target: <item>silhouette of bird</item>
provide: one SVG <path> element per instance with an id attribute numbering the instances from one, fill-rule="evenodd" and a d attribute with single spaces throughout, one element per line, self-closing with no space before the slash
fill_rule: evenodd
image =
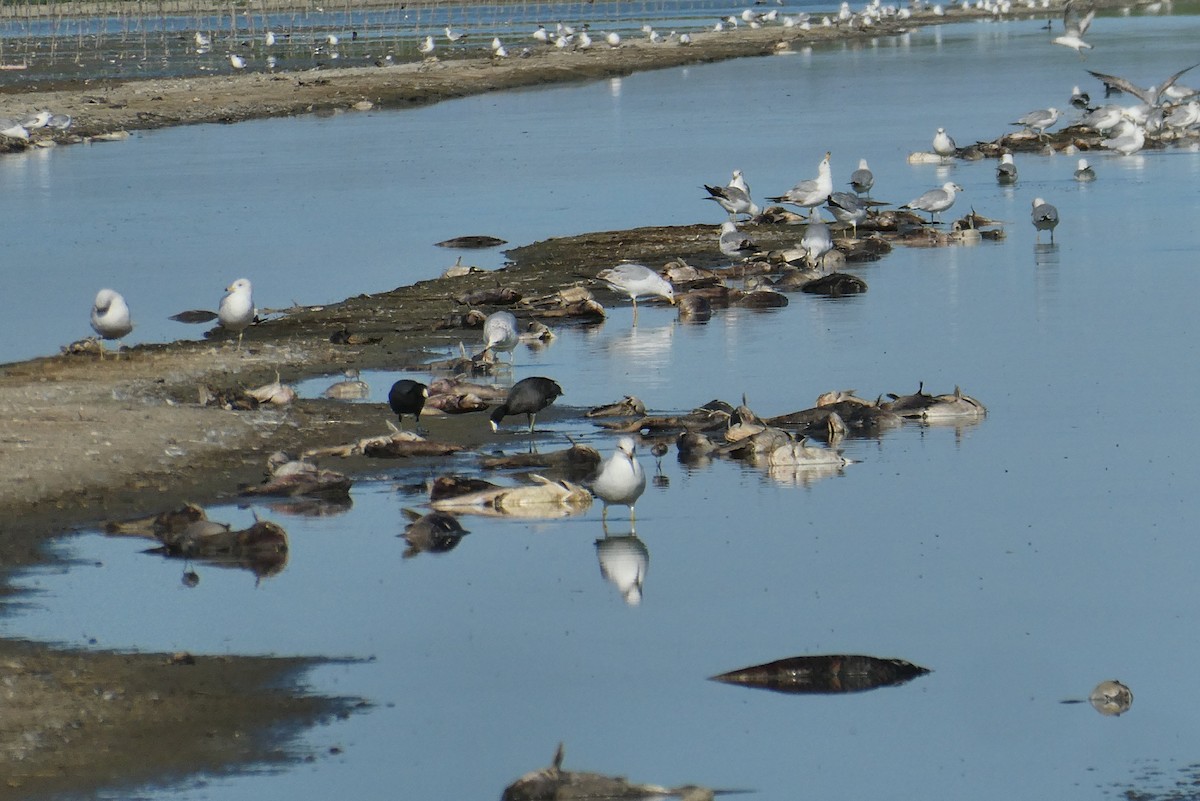
<path id="1" fill-rule="evenodd" d="M 554 381 L 548 378 L 535 376 L 520 380 L 510 389 L 504 403 L 493 410 L 490 420 L 493 431 L 498 431 L 499 424 L 506 416 L 525 413 L 529 422 L 529 432 L 533 434 L 536 414 L 550 405 L 560 396 L 564 394 L 562 388 Z"/>

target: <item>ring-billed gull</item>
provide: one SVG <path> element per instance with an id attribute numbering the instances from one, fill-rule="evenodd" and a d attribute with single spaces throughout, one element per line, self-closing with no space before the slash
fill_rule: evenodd
<path id="1" fill-rule="evenodd" d="M 133 327 L 129 309 L 123 296 L 114 290 L 105 288 L 98 292 L 91 311 L 90 320 L 92 329 L 103 339 L 119 340 L 130 333 Z M 101 357 L 103 358 L 103 348 L 101 344 Z"/>
<path id="2" fill-rule="evenodd" d="M 1162 95 L 1183 75 L 1200 64 L 1194 64 L 1179 71 L 1168 77 L 1162 84 L 1148 87 L 1141 87 L 1124 78 L 1088 70 L 1090 74 L 1103 82 L 1107 93 L 1114 91 L 1121 91 L 1134 95 L 1151 107 L 1159 106 Z"/>
<path id="3" fill-rule="evenodd" d="M 533 434 L 536 414 L 550 405 L 559 397 L 564 394 L 561 387 L 549 378 L 535 376 L 523 379 L 515 384 L 509 391 L 503 404 L 497 407 L 490 416 L 490 421 L 493 431 L 497 431 L 500 423 L 506 415 L 526 414 L 529 422 L 529 432 Z"/>
<path id="4" fill-rule="evenodd" d="M 388 400 L 389 406 L 398 417 L 398 421 L 402 426 L 404 414 L 414 415 L 415 424 L 419 429 L 419 419 L 429 393 L 427 385 L 410 379 L 402 379 L 395 382 L 389 391 Z"/>
<path id="5" fill-rule="evenodd" d="M 928 211 L 931 215 L 930 222 L 934 222 L 934 215 L 946 210 L 952 206 L 955 201 L 957 192 L 963 191 L 962 187 L 952 182 L 946 182 L 942 187 L 929 190 L 900 208 Z"/>
<path id="6" fill-rule="evenodd" d="M 483 332 L 485 344 L 484 351 L 507 352 L 511 355 L 519 342 L 519 335 L 517 319 L 511 312 L 503 311 L 498 311 L 486 316 L 483 327 Z"/>
<path id="7" fill-rule="evenodd" d="M 1001 160 L 996 170 L 996 175 L 998 183 L 1002 185 L 1011 185 L 1017 183 L 1018 175 L 1012 153 L 1005 153 L 1001 155 Z"/>
<path id="8" fill-rule="evenodd" d="M 934 153 L 943 158 L 951 157 L 957 154 L 957 148 L 955 142 L 946 132 L 944 128 L 938 127 L 932 140 L 932 148 Z"/>
<path id="9" fill-rule="evenodd" d="M 1051 43 L 1060 45 L 1074 49 L 1081 58 L 1086 58 L 1081 50 L 1094 48 L 1081 38 L 1085 35 L 1095 15 L 1095 9 L 1090 9 L 1081 18 L 1074 2 L 1068 2 L 1065 7 L 1063 20 L 1064 34 L 1053 39 Z"/>
<path id="10" fill-rule="evenodd" d="M 858 168 L 851 174 L 849 184 L 857 194 L 865 194 L 869 198 L 871 189 L 874 183 L 874 176 L 868 165 L 867 160 L 865 158 L 860 159 Z"/>
<path id="11" fill-rule="evenodd" d="M 727 211 L 732 220 L 742 213 L 751 217 L 758 214 L 760 210 L 758 206 L 754 204 L 747 191 L 732 184 L 725 186 L 717 186 L 703 185 L 709 195 L 708 199 L 716 202 Z"/>
<path id="12" fill-rule="evenodd" d="M 635 520 L 635 504 L 646 488 L 646 478 L 642 467 L 636 457 L 636 443 L 632 437 L 621 437 L 618 442 L 616 451 L 602 466 L 592 486 L 593 493 L 603 501 L 602 522 L 606 522 L 607 512 L 609 505 L 624 505 L 629 507 L 631 525 Z"/>
<path id="13" fill-rule="evenodd" d="M 1031 111 L 1011 124 L 1022 126 L 1028 130 L 1037 134 L 1040 139 L 1044 135 L 1046 130 L 1057 122 L 1060 116 L 1059 110 L 1053 107 Z"/>
<path id="14" fill-rule="evenodd" d="M 436 44 L 432 35 L 427 35 L 418 45 L 418 51 L 424 56 L 428 57 L 432 55 L 436 48 Z"/>
<path id="15" fill-rule="evenodd" d="M 857 237 L 857 224 L 865 220 L 870 207 L 868 203 L 854 194 L 842 192 L 836 192 L 831 194 L 827 202 L 828 207 L 838 222 L 852 225 L 853 236 Z"/>
<path id="16" fill-rule="evenodd" d="M 246 66 L 246 60 L 240 55 L 233 53 L 229 53 L 228 58 L 233 69 L 238 70 L 244 69 Z"/>
<path id="17" fill-rule="evenodd" d="M 1122 119 L 1114 129 L 1114 133 L 1109 137 L 1101 141 L 1102 146 L 1125 155 L 1130 155 L 1142 149 L 1145 141 L 1145 133 L 1141 126 L 1127 119 Z"/>
<path id="18" fill-rule="evenodd" d="M 824 271 L 823 262 L 825 256 L 833 247 L 832 235 L 828 226 L 819 215 L 814 214 L 807 225 L 799 246 L 804 250 L 807 263 L 811 267 L 818 268 Z"/>
<path id="19" fill-rule="evenodd" d="M 1080 158 L 1077 164 L 1077 168 L 1074 172 L 1074 179 L 1081 182 L 1088 182 L 1093 181 L 1097 178 L 1094 170 L 1089 164 L 1086 158 Z"/>
<path id="20" fill-rule="evenodd" d="M 718 242 L 719 248 L 723 254 L 731 258 L 744 259 L 757 252 L 758 248 L 752 240 L 741 232 L 733 221 L 725 221 L 720 227 L 720 234 Z"/>
<path id="21" fill-rule="evenodd" d="M 1086 93 L 1082 92 L 1079 86 L 1073 86 L 1070 102 L 1071 106 L 1082 111 L 1088 111 L 1090 104 L 1090 96 Z"/>
<path id="22" fill-rule="evenodd" d="M 1124 119 L 1122 107 L 1114 104 L 1107 104 L 1091 110 L 1081 118 L 1080 124 L 1102 132 L 1114 127 Z"/>
<path id="23" fill-rule="evenodd" d="M 1032 202 L 1031 220 L 1037 231 L 1037 241 L 1040 242 L 1040 233 L 1047 229 L 1050 233 L 1050 242 L 1054 243 L 1054 230 L 1058 224 L 1059 217 L 1057 208 L 1038 196 Z"/>
<path id="24" fill-rule="evenodd" d="M 596 277 L 605 282 L 615 291 L 626 294 L 631 300 L 636 314 L 637 298 L 659 296 L 674 304 L 674 290 L 670 282 L 646 266 L 634 263 L 623 263 L 614 267 L 601 270 Z"/>
<path id="25" fill-rule="evenodd" d="M 222 327 L 238 334 L 237 349 L 240 350 L 244 331 L 254 320 L 256 311 L 253 303 L 251 282 L 245 278 L 239 278 L 226 288 L 227 294 L 222 298 L 218 311 L 218 320 Z"/>
<path id="26" fill-rule="evenodd" d="M 823 204 L 831 193 L 833 188 L 830 164 L 831 153 L 827 151 L 818 166 L 818 177 L 801 181 L 781 196 L 767 198 L 775 202 L 783 202 L 810 209 Z"/>

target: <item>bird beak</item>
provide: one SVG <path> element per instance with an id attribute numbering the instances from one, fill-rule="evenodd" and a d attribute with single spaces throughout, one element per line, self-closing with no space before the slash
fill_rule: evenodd
<path id="1" fill-rule="evenodd" d="M 494 433 L 498 432 L 498 426 L 496 422 L 491 420 L 489 420 L 489 422 Z"/>

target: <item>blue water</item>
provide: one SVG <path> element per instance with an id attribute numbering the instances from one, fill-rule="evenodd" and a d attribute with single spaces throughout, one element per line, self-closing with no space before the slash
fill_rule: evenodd
<path id="1" fill-rule="evenodd" d="M 489 233 L 520 243 L 573 232 L 720 219 L 699 188 L 742 168 L 757 196 L 785 191 L 831 149 L 837 183 L 865 156 L 877 174 L 876 196 L 901 203 L 948 179 L 966 189 L 956 209 L 1010 221 L 1006 241 L 932 250 L 903 248 L 860 270 L 871 291 L 840 302 L 795 294 L 785 310 L 720 312 L 708 325 L 682 325 L 667 308 L 643 307 L 636 329 L 625 307 L 592 332 L 565 331 L 547 350 L 518 349 L 515 376 L 553 375 L 568 391 L 561 404 L 581 408 L 637 393 L 655 411 L 683 410 L 720 396 L 769 415 L 807 407 L 823 390 L 856 388 L 862 396 L 959 386 L 989 406 L 988 419 L 970 427 L 906 427 L 844 446 L 851 463 L 841 474 L 787 482 L 731 461 L 686 469 L 670 452 L 661 463 L 667 486 L 650 488 L 639 504 L 637 533 L 650 553 L 642 603 L 630 608 L 599 571 L 600 508 L 549 521 L 463 518 L 471 532 L 453 552 L 401 560 L 402 509 L 422 504 L 407 488 L 439 473 L 474 469 L 474 457 L 384 464 L 355 487 L 350 511 L 314 519 L 265 505 L 256 510 L 286 526 L 293 546 L 286 571 L 269 579 L 197 564 L 199 587 L 181 585 L 182 565 L 139 553 L 139 544 L 85 533 L 56 544 L 73 565 L 29 572 L 17 584 L 38 593 L 2 621 L 5 634 L 97 647 L 363 657 L 312 672 L 313 691 L 368 697 L 374 709 L 309 733 L 302 747 L 345 750 L 279 774 L 222 778 L 151 793 L 172 798 L 494 798 L 516 776 L 546 764 L 561 739 L 569 766 L 657 783 L 757 789 L 756 797 L 1111 798 L 1130 790 L 1160 795 L 1192 777 L 1200 726 L 1188 710 L 1200 609 L 1192 573 L 1199 556 L 1192 474 L 1196 269 L 1195 191 L 1200 153 L 1182 148 L 1124 158 L 1092 153 L 1099 180 L 1077 185 L 1073 157 L 1018 156 L 1019 185 L 997 188 L 993 162 L 911 167 L 905 159 L 943 125 L 962 143 L 995 137 L 1024 112 L 1064 101 L 1087 67 L 1153 84 L 1192 60 L 1198 17 L 1098 19 L 1088 62 L 1050 47 L 1037 23 L 959 25 L 861 45 L 639 75 L 616 81 L 468 99 L 421 110 L 157 132 L 120 144 L 0 161 L 6 210 L 22 263 L 38 242 L 51 269 L 32 271 L 18 306 L 33 306 L 39 284 L 78 282 L 69 315 L 41 303 L 38 325 L 18 323 L 6 344 L 12 359 L 86 333 L 85 311 L 99 282 L 126 288 L 144 341 L 183 335 L 160 318 L 210 299 L 234 276 L 251 275 L 260 306 L 328 300 L 432 276 L 454 259 L 431 243 L 456 234 Z M 719 672 L 792 655 L 858 653 L 907 659 L 934 671 L 904 686 L 839 697 L 788 696 L 707 682 Z M 1113 677 L 1133 688 L 1133 709 L 1118 719 L 1062 703 Z M 1035 195 L 1058 205 L 1057 246 L 1037 246 L 1027 213 Z M 556 447 L 570 433 L 609 453 L 614 438 L 586 424 L 555 419 L 540 447 Z M 249 509 L 212 508 L 211 517 L 246 525 Z M 395 375 L 367 375 L 377 401 Z M 65 254 L 87 250 L 87 281 Z M 493 442 L 520 450 L 525 440 L 508 432 Z M 627 533 L 617 509 L 609 533 Z M 494 267 L 498 255 L 466 255 Z"/>

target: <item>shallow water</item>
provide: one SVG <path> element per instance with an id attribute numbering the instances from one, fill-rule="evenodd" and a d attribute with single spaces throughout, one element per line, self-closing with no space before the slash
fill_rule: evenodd
<path id="1" fill-rule="evenodd" d="M 1092 799 L 1134 790 L 1163 795 L 1195 770 L 1200 725 L 1188 710 L 1200 607 L 1191 573 L 1197 558 L 1191 414 L 1175 412 L 1194 394 L 1195 190 L 1200 154 L 1186 150 L 1093 159 L 1101 178 L 1089 186 L 1073 182 L 1074 157 L 1017 157 L 1022 181 L 1013 190 L 995 187 L 993 162 L 912 168 L 903 160 L 944 124 L 961 142 L 994 136 L 1028 109 L 1058 103 L 1086 76 L 1074 53 L 1049 51 L 1037 23 L 946 27 L 872 45 L 638 75 L 622 81 L 470 99 L 422 110 L 159 132 L 122 144 L 0 163 L 46 209 L 76 204 L 97 170 L 113 179 L 80 241 L 108 235 L 129 248 L 90 271 L 154 293 L 132 301 L 143 338 L 166 336 L 146 307 L 189 308 L 244 271 L 255 277 L 260 306 L 319 301 L 432 276 L 453 258 L 428 243 L 456 234 L 490 233 L 517 243 L 575 231 L 720 219 L 698 188 L 742 167 L 757 195 L 783 192 L 832 148 L 839 183 L 862 155 L 872 160 L 879 196 L 900 203 L 948 179 L 966 188 L 960 208 L 1011 221 L 1007 241 L 938 250 L 902 249 L 861 270 L 870 292 L 840 302 L 794 294 L 787 309 L 721 312 L 707 325 L 682 325 L 668 309 L 643 307 L 636 330 L 625 307 L 597 329 L 564 332 L 547 350 L 518 349 L 515 375 L 550 374 L 567 388 L 562 404 L 583 408 L 632 392 L 660 411 L 742 396 L 764 416 L 806 407 L 823 390 L 857 387 L 861 395 L 961 388 L 989 405 L 989 418 L 972 427 L 906 427 L 844 446 L 853 463 L 838 475 L 787 483 L 729 461 L 689 469 L 667 454 L 665 488 L 651 487 L 638 505 L 638 534 L 650 554 L 641 605 L 630 608 L 598 569 L 599 508 L 550 522 L 464 518 L 470 533 L 452 553 L 401 560 L 402 509 L 422 503 L 407 488 L 475 461 L 385 463 L 356 485 L 350 511 L 318 519 L 257 507 L 289 530 L 292 549 L 286 571 L 257 583 L 250 573 L 196 565 L 199 587 L 181 585 L 182 564 L 138 553 L 139 544 L 85 533 L 56 545 L 73 563 L 25 574 L 18 585 L 37 592 L 2 622 L 5 634 L 97 647 L 370 657 L 313 672 L 314 691 L 369 697 L 376 708 L 308 734 L 304 746 L 345 750 L 280 774 L 222 778 L 148 795 L 178 798 L 493 798 L 518 774 L 547 764 L 558 741 L 566 741 L 568 766 L 657 783 L 755 789 L 761 799 L 840 796 Z M 795 655 L 857 653 L 907 659 L 935 671 L 904 686 L 845 696 L 788 696 L 707 682 L 716 673 Z M 1153 83 L 1187 63 L 1200 18 L 1098 20 L 1088 67 Z M 1133 709 L 1119 719 L 1062 703 L 1113 677 L 1133 688 Z M 1060 207 L 1057 247 L 1036 246 L 1027 210 L 1037 194 Z M 545 449 L 573 434 L 609 453 L 614 438 L 560 416 L 543 424 Z M 74 336 L 55 319 L 10 347 L 16 355 Z M 465 123 L 484 113 L 500 152 L 478 153 Z M 149 256 L 166 242 L 179 257 L 163 287 Z M 215 519 L 249 522 L 249 509 L 210 509 Z M 377 400 L 396 376 L 368 375 Z M 495 442 L 525 448 L 517 424 Z M 76 304 L 85 311 L 96 281 L 87 281 Z M 861 84 L 853 104 L 828 100 Z M 14 225 L 23 248 L 39 238 Z"/>

